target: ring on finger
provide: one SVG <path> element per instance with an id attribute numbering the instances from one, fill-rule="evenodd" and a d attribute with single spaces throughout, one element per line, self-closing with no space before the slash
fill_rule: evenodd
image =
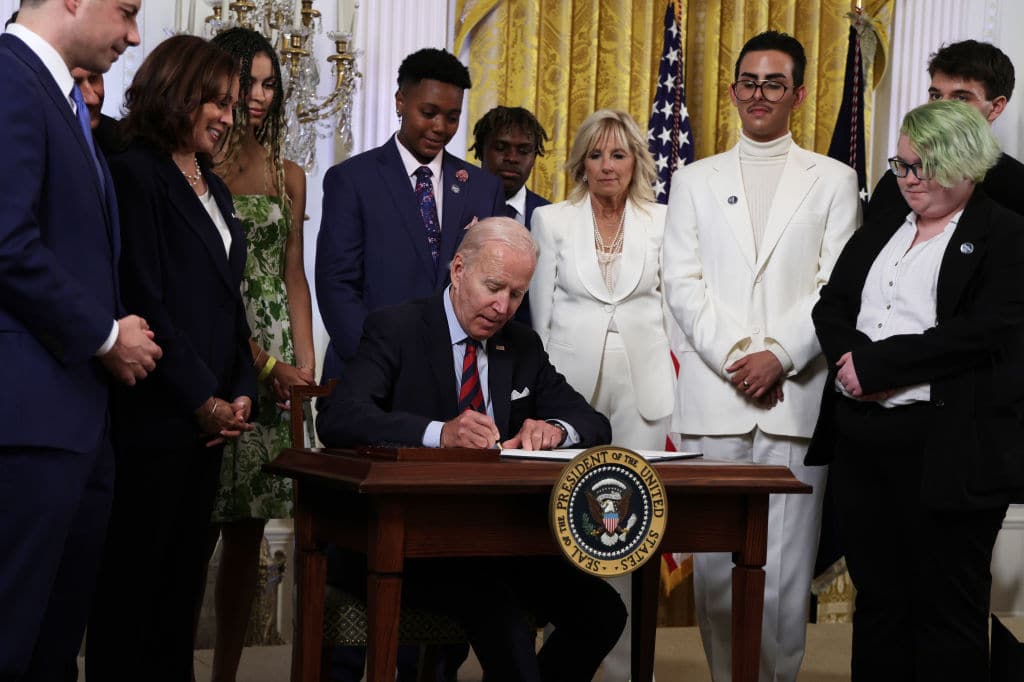
<path id="1" fill-rule="evenodd" d="M 750 388 L 751 386 L 750 382 L 746 380 L 743 380 L 742 382 L 742 386 L 745 388 Z"/>

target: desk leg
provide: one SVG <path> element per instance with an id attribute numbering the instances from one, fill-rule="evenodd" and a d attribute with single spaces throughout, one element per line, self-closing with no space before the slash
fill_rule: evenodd
<path id="1" fill-rule="evenodd" d="M 734 554 L 734 563 L 732 582 L 732 669 L 734 682 L 754 682 L 758 681 L 765 578 L 763 567 L 766 560 L 766 549 L 768 506 L 768 495 L 748 497 L 746 538 L 743 550 Z"/>
<path id="2" fill-rule="evenodd" d="M 636 682 L 650 682 L 654 674 L 654 659 L 658 604 L 658 591 L 660 579 L 660 554 L 656 554 L 643 566 L 632 574 L 632 612 L 630 616 L 632 630 L 631 635 L 631 681 Z"/>
<path id="3" fill-rule="evenodd" d="M 402 579 L 404 536 L 404 519 L 401 504 L 392 500 L 382 499 L 377 502 L 376 512 L 371 521 L 368 552 L 367 599 L 368 633 L 367 662 L 367 682 L 394 682 L 396 670 Z"/>
<path id="4" fill-rule="evenodd" d="M 301 499 L 296 485 L 295 527 L 296 543 L 296 587 L 298 595 L 293 640 L 292 665 L 292 682 L 319 682 L 321 675 L 323 640 L 323 621 L 326 579 L 326 555 L 313 543 L 310 514 L 301 506 Z"/>

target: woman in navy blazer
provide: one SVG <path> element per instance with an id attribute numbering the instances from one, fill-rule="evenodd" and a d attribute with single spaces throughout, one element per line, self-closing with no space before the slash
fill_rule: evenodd
<path id="1" fill-rule="evenodd" d="M 238 87 L 238 68 L 232 56 L 202 39 L 178 34 L 156 47 L 139 69 L 126 95 L 125 137 L 130 147 L 110 160 L 122 221 L 121 283 L 125 308 L 144 313 L 165 353 L 161 366 L 133 391 L 115 396 L 112 420 L 117 467 L 112 517 L 94 613 L 88 628 L 87 674 L 92 679 L 144 678 L 186 682 L 191 679 L 195 620 L 205 578 L 205 541 L 218 480 L 223 441 L 246 431 L 256 384 L 248 343 L 250 335 L 239 290 L 246 254 L 244 235 L 234 213 L 228 188 L 210 169 L 211 158 L 229 135 Z"/>
<path id="2" fill-rule="evenodd" d="M 1024 488 L 1024 219 L 992 202 L 976 184 L 997 161 L 999 148 L 979 112 L 956 101 L 935 101 L 913 110 L 905 116 L 895 156 L 888 161 L 908 206 L 875 215 L 848 241 L 812 314 L 816 331 L 831 370 L 806 464 L 831 464 L 831 482 L 849 570 L 857 591 L 853 633 L 852 678 L 855 682 L 885 680 L 988 680 L 988 621 L 992 549 L 1008 505 Z"/>

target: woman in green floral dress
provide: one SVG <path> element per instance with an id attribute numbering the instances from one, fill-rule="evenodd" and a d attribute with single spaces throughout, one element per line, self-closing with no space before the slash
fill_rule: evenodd
<path id="1" fill-rule="evenodd" d="M 305 175 L 297 165 L 281 158 L 283 103 L 279 61 L 271 45 L 258 32 L 234 27 L 221 33 L 212 40 L 239 59 L 241 68 L 239 101 L 235 128 L 228 148 L 215 167 L 232 193 L 237 214 L 246 229 L 248 256 L 242 287 L 252 337 L 250 341 L 254 365 L 261 380 L 258 417 L 253 430 L 226 448 L 221 473 L 221 486 L 212 520 L 211 554 L 219 532 L 223 541 L 215 598 L 217 629 L 212 679 L 234 681 L 256 590 L 261 542 L 266 519 L 291 517 L 292 494 L 289 480 L 262 474 L 261 467 L 290 443 L 288 413 L 284 408 L 292 385 L 314 383 L 314 352 L 312 339 L 310 294 L 304 271 L 302 229 L 305 204 Z"/>

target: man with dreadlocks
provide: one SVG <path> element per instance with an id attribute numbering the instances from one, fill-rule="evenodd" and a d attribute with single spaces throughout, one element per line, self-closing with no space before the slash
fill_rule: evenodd
<path id="1" fill-rule="evenodd" d="M 547 133 L 533 114 L 527 108 L 498 106 L 493 108 L 478 120 L 473 130 L 474 143 L 471 149 L 484 169 L 499 177 L 502 182 L 506 205 L 505 214 L 529 229 L 532 215 L 535 208 L 549 204 L 549 201 L 525 187 L 537 157 L 544 155 L 544 143 L 548 138 Z M 515 314 L 515 319 L 527 325 L 532 325 L 528 294 Z"/>
<path id="2" fill-rule="evenodd" d="M 474 143 L 471 148 L 483 168 L 502 179 L 506 205 L 506 215 L 518 221 L 529 229 L 533 211 L 536 207 L 547 205 L 549 201 L 525 187 L 537 157 L 544 155 L 544 144 L 549 136 L 533 114 L 527 108 L 498 106 L 493 108 L 478 120 L 473 130 Z"/>
<path id="3" fill-rule="evenodd" d="M 305 207 L 305 175 L 298 165 L 281 157 L 284 98 L 277 52 L 263 36 L 252 30 L 234 27 L 217 35 L 213 41 L 240 62 L 240 86 L 234 126 L 228 145 L 218 158 L 216 169 L 232 193 L 236 212 L 246 231 L 248 258 L 241 289 L 252 334 L 249 343 L 253 362 L 260 379 L 258 417 L 249 433 L 226 446 L 221 471 L 221 485 L 214 510 L 208 551 L 212 554 L 219 532 L 223 540 L 216 586 L 216 637 L 212 680 L 235 680 L 257 582 L 260 548 L 266 519 L 291 517 L 292 499 L 290 480 L 262 474 L 262 466 L 289 444 L 288 414 L 276 406 L 288 399 L 292 385 L 313 383 L 315 358 L 312 337 L 311 299 L 303 264 L 303 219 Z"/>

